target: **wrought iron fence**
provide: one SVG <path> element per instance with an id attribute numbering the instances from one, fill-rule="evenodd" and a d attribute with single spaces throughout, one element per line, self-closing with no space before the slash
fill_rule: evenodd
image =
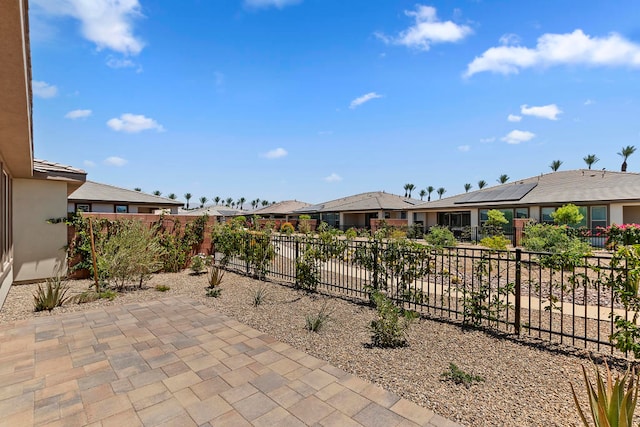
<path id="1" fill-rule="evenodd" d="M 498 251 L 469 246 L 435 249 L 408 241 L 404 243 L 364 239 L 347 240 L 340 236 L 325 240 L 303 236 L 274 235 L 271 240 L 275 253 L 269 263 L 265 278 L 286 282 L 298 287 L 312 289 L 331 295 L 368 301 L 371 292 L 378 290 L 384 292 L 402 306 L 428 316 L 538 339 L 603 352 L 617 353 L 609 338 L 614 332 L 614 315 L 620 315 L 627 319 L 634 317 L 616 301 L 613 290 L 607 284 L 612 274 L 609 255 L 590 256 L 571 262 L 552 254 L 528 252 L 518 249 L 511 251 Z M 240 254 L 229 259 L 228 267 L 251 275 L 252 271 L 245 257 Z"/>

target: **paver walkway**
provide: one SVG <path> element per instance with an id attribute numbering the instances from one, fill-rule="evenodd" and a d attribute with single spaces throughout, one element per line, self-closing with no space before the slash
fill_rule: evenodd
<path id="1" fill-rule="evenodd" d="M 178 297 L 145 303 L 106 307 L 98 310 L 45 317 L 0 325 L 0 426 L 51 426 L 97 425 L 110 426 L 251 426 L 417 426 L 458 426 L 432 412 L 341 370 L 192 300 Z"/>

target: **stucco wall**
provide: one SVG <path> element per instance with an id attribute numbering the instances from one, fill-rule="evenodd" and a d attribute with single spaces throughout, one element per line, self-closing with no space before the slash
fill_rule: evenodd
<path id="1" fill-rule="evenodd" d="M 640 206 L 623 206 L 623 223 L 633 223 L 640 224 Z"/>
<path id="2" fill-rule="evenodd" d="M 67 185 L 63 182 L 50 181 L 33 179 L 13 179 L 13 225 L 14 247 L 14 282 L 39 280 L 54 276 L 57 268 L 65 268 L 65 252 L 63 248 L 67 242 L 67 229 L 64 223 L 53 224 L 47 223 L 47 219 L 66 217 L 67 209 Z"/>

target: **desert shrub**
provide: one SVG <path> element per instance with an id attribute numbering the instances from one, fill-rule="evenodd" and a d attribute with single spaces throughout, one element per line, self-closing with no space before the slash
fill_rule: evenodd
<path id="1" fill-rule="evenodd" d="M 457 241 L 453 233 L 450 229 L 445 226 L 434 226 L 429 229 L 428 233 L 424 237 L 425 241 L 429 244 L 438 248 L 457 246 Z"/>
<path id="2" fill-rule="evenodd" d="M 321 221 L 318 225 L 316 229 L 316 232 L 320 234 L 323 233 L 328 232 L 330 229 L 331 228 L 327 222 Z"/>
<path id="3" fill-rule="evenodd" d="M 605 228 L 601 228 L 599 234 L 605 236 L 607 239 L 605 245 L 609 248 L 615 248 L 621 245 L 631 245 L 640 244 L 640 224 L 631 223 L 633 224 L 623 224 L 619 225 L 613 224 Z"/>
<path id="4" fill-rule="evenodd" d="M 296 261 L 296 287 L 309 292 L 315 292 L 320 282 L 320 270 L 317 252 L 312 248 L 307 248 L 303 254 Z"/>
<path id="5" fill-rule="evenodd" d="M 484 381 L 484 378 L 480 376 L 467 373 L 462 370 L 454 363 L 449 363 L 449 370 L 445 371 L 441 374 L 441 379 L 444 381 L 450 381 L 454 383 L 463 385 L 468 388 L 475 382 L 480 382 Z"/>
<path id="6" fill-rule="evenodd" d="M 107 280 L 118 289 L 123 289 L 127 284 L 131 284 L 137 281 L 139 287 L 150 278 L 150 274 L 159 271 L 162 267 L 162 257 L 165 251 L 154 232 L 139 221 L 122 221 L 120 228 L 106 240 L 102 249 L 102 258 L 104 262 Z"/>
<path id="7" fill-rule="evenodd" d="M 591 246 L 587 243 L 582 241 L 577 237 L 570 236 L 567 232 L 567 227 L 547 224 L 528 224 L 524 230 L 523 246 L 528 250 L 536 252 L 549 252 L 551 255 L 540 255 L 540 262 L 543 266 L 558 269 L 563 268 L 567 269 L 575 266 L 580 265 L 584 262 L 584 257 L 591 253 Z"/>
<path id="8" fill-rule="evenodd" d="M 156 291 L 162 292 L 166 292 L 170 290 L 170 286 L 164 285 L 157 285 L 155 288 Z"/>
<path id="9" fill-rule="evenodd" d="M 264 284 L 260 284 L 254 291 L 253 293 L 252 304 L 254 307 L 258 307 L 264 303 L 268 293 L 267 288 Z"/>
<path id="10" fill-rule="evenodd" d="M 622 378 L 618 377 L 614 380 L 607 364 L 605 362 L 606 374 L 606 385 L 603 380 L 596 365 L 594 365 L 596 384 L 592 384 L 587 375 L 585 367 L 582 366 L 584 382 L 587 392 L 590 412 L 595 427 L 632 427 L 637 402 L 640 383 L 635 368 L 629 368 Z M 574 401 L 581 419 L 585 427 L 591 427 L 578 400 L 573 384 L 570 384 Z"/>
<path id="11" fill-rule="evenodd" d="M 163 249 L 163 253 L 161 257 L 162 263 L 162 270 L 168 272 L 177 272 L 183 270 L 191 259 L 191 255 L 200 245 L 204 240 L 208 215 L 205 214 L 185 224 L 184 229 L 181 226 L 181 222 L 177 219 L 168 220 L 161 216 L 155 227 L 154 231 L 160 245 Z M 166 223 L 170 223 L 167 227 Z"/>
<path id="12" fill-rule="evenodd" d="M 211 262 L 206 255 L 202 254 L 197 254 L 191 257 L 191 269 L 196 275 L 202 273 L 210 262 Z"/>
<path id="13" fill-rule="evenodd" d="M 305 319 L 306 329 L 313 332 L 319 332 L 330 319 L 330 311 L 328 310 L 326 301 L 322 306 L 317 312 L 312 314 L 308 314 Z"/>
<path id="14" fill-rule="evenodd" d="M 407 345 L 406 336 L 407 331 L 410 325 L 417 316 L 416 312 L 404 310 L 396 306 L 392 300 L 379 291 L 372 292 L 372 298 L 376 308 L 377 314 L 377 318 L 370 322 L 372 345 L 378 347 L 397 347 Z"/>
<path id="15" fill-rule="evenodd" d="M 293 226 L 290 222 L 284 222 L 281 226 L 279 231 L 288 235 L 292 234 L 296 231 L 295 230 Z"/>
<path id="16" fill-rule="evenodd" d="M 496 236 L 485 237 L 480 240 L 479 244 L 487 248 L 494 250 L 506 250 L 508 245 L 511 243 L 510 240 L 501 235 L 494 235 Z"/>
<path id="17" fill-rule="evenodd" d="M 221 288 L 220 286 L 224 277 L 224 271 L 220 267 L 212 264 L 209 268 L 207 278 L 208 285 L 206 289 L 206 295 L 210 297 L 216 297 L 220 296 L 221 292 Z"/>
<path id="18" fill-rule="evenodd" d="M 108 289 L 104 289 L 97 292 L 93 290 L 88 290 L 81 293 L 73 296 L 70 300 L 72 303 L 81 304 L 87 303 L 95 301 L 99 299 L 107 299 L 111 301 L 116 298 L 117 294 L 115 291 Z"/>
<path id="19" fill-rule="evenodd" d="M 310 215 L 304 214 L 303 214 L 299 216 L 298 229 L 299 232 L 305 234 L 310 233 L 311 231 L 310 219 L 311 219 Z"/>
<path id="20" fill-rule="evenodd" d="M 354 227 L 350 227 L 345 233 L 345 237 L 349 240 L 352 240 L 358 237 L 358 233 L 356 229 Z"/>
<path id="21" fill-rule="evenodd" d="M 65 279 L 59 276 L 46 280 L 46 286 L 44 289 L 40 283 L 34 295 L 34 310 L 35 312 L 46 310 L 50 311 L 57 307 L 61 306 L 70 298 L 66 296 L 69 289 Z"/>

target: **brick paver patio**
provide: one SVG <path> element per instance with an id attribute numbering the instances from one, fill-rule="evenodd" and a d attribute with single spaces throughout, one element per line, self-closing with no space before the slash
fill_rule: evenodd
<path id="1" fill-rule="evenodd" d="M 169 298 L 160 301 L 109 307 L 93 311 L 50 316 L 0 325 L 0 426 L 72 426 L 77 425 L 128 426 L 304 426 L 453 426 L 457 425 L 415 404 L 349 374 L 329 364 L 187 298 Z"/>

